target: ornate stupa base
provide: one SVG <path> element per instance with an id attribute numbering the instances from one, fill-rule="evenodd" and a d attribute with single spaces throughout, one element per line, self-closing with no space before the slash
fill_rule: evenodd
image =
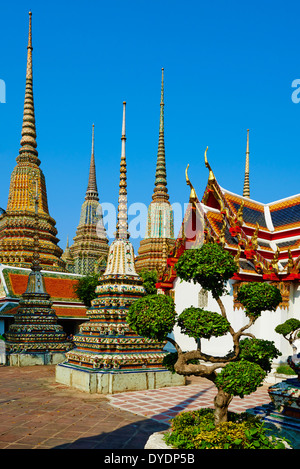
<path id="1" fill-rule="evenodd" d="M 298 378 L 294 378 L 292 379 L 288 379 L 272 386 L 268 388 L 268 392 L 271 399 L 277 411 L 278 411 L 287 416 L 295 418 L 300 419 L 300 382 Z"/>
<path id="2" fill-rule="evenodd" d="M 137 391 L 162 388 L 164 387 L 185 385 L 185 377 L 179 375 L 171 372 L 163 368 L 127 370 L 122 370 L 96 371 L 78 368 L 67 363 L 62 363 L 56 366 L 56 382 L 72 387 L 84 392 L 103 394 L 112 394 L 120 392 L 133 391 Z"/>
<path id="3" fill-rule="evenodd" d="M 31 352 L 27 353 L 21 352 L 23 353 L 11 353 L 6 355 L 6 365 L 11 366 L 23 367 L 27 366 L 42 365 L 56 365 L 65 361 L 66 359 L 66 354 L 62 352 Z"/>

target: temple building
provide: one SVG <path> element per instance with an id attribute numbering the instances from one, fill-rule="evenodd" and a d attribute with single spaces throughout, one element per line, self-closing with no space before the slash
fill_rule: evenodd
<path id="1" fill-rule="evenodd" d="M 162 69 L 160 115 L 159 136 L 154 191 L 152 196 L 152 200 L 148 208 L 148 212 L 145 236 L 140 245 L 136 259 L 136 268 L 138 272 L 144 270 L 155 270 L 158 272 L 166 266 L 168 252 L 173 248 L 175 240 L 174 237 L 174 223 L 172 206 L 169 201 L 169 196 L 167 186 L 167 179 L 165 153 L 164 132 L 164 69 Z"/>
<path id="2" fill-rule="evenodd" d="M 67 361 L 56 366 L 56 381 L 85 391 L 105 394 L 123 391 L 153 388 L 183 384 L 184 378 L 168 371 L 161 365 L 166 354 L 163 350 L 165 343 L 139 336 L 130 329 L 126 321 L 127 311 L 132 303 L 145 295 L 142 278 L 137 274 L 135 266 L 133 247 L 129 239 L 127 207 L 127 175 L 125 149 L 126 136 L 125 131 L 125 103 L 123 103 L 122 142 L 117 224 L 115 238 L 110 246 L 106 270 L 100 278 L 96 291 L 96 296 L 87 312 L 89 320 L 80 326 L 80 331 L 73 339 L 76 347 L 67 353 Z"/>
<path id="3" fill-rule="evenodd" d="M 88 183 L 84 203 L 82 204 L 79 224 L 74 239 L 74 244 L 70 246 L 68 241 L 65 252 L 63 253 L 62 258 L 65 261 L 67 270 L 75 274 L 86 275 L 103 272 L 105 268 L 106 264 L 109 246 L 108 245 L 108 238 L 104 227 L 102 213 L 102 208 L 99 202 L 99 198 L 96 179 L 96 173 L 94 149 L 94 123 L 92 129 L 92 147 Z"/>
<path id="4" fill-rule="evenodd" d="M 291 317 L 299 318 L 300 278 L 300 194 L 270 203 L 261 203 L 250 198 L 249 171 L 249 132 L 248 130 L 245 172 L 243 195 L 239 195 L 221 187 L 208 161 L 206 149 L 205 154 L 205 164 L 209 171 L 208 181 L 203 197 L 199 199 L 186 171 L 186 180 L 190 188 L 189 204 L 182 223 L 182 227 L 174 247 L 168 258 L 167 266 L 157 285 L 160 292 L 170 295 L 174 298 L 178 314 L 191 305 L 213 311 L 219 311 L 218 305 L 209 292 L 205 291 L 198 285 L 183 281 L 177 277 L 175 267 L 178 259 L 186 249 L 196 248 L 207 242 L 215 242 L 220 244 L 234 256 L 239 270 L 228 283 L 227 287 L 230 294 L 223 297 L 222 301 L 229 312 L 228 316 L 235 329 L 247 323 L 242 305 L 237 302 L 237 294 L 240 287 L 244 282 L 271 282 L 281 290 L 282 302 L 275 312 L 264 312 L 258 320 L 248 329 L 258 338 L 274 341 L 277 348 L 281 351 L 282 355 L 278 360 L 283 362 L 291 352 L 288 342 L 279 334 L 275 333 L 275 327 Z M 228 350 L 232 349 L 231 339 L 219 338 L 205 342 L 205 352 L 220 355 L 224 343 Z M 174 335 L 184 349 L 194 349 L 195 345 L 193 340 L 181 335 L 180 330 L 174 329 Z"/>
<path id="5" fill-rule="evenodd" d="M 43 269 L 54 271 L 65 271 L 65 264 L 61 257 L 63 251 L 58 245 L 56 223 L 49 213 L 45 178 L 40 166 L 40 161 L 37 150 L 33 87 L 32 54 L 32 31 L 31 22 L 32 16 L 30 11 L 29 16 L 29 32 L 27 52 L 27 62 L 25 95 L 22 130 L 21 146 L 17 159 L 17 164 L 12 173 L 11 177 L 7 208 L 0 215 L 0 263 L 17 267 L 30 268 L 34 247 L 33 241 L 35 218 L 35 195 L 38 191 L 38 198 L 40 253 L 40 262 Z"/>

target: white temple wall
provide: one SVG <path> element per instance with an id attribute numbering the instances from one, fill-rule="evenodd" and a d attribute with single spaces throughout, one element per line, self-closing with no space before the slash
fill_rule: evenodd
<path id="1" fill-rule="evenodd" d="M 263 312 L 260 318 L 256 320 L 255 324 L 245 331 L 253 334 L 258 338 L 266 340 L 273 341 L 282 354 L 274 363 L 286 362 L 287 357 L 292 354 L 292 350 L 288 342 L 279 334 L 275 332 L 275 327 L 292 317 L 300 318 L 300 287 L 290 287 L 290 304 L 288 309 L 278 308 L 275 312 L 267 311 Z M 204 295 L 200 285 L 182 281 L 176 279 L 174 283 L 175 301 L 176 311 L 178 315 L 186 308 L 191 306 L 200 307 L 209 311 L 220 313 L 220 309 L 216 301 L 209 292 Z M 234 281 L 229 281 L 227 287 L 229 294 L 222 297 L 222 301 L 225 307 L 228 319 L 235 331 L 236 331 L 248 323 L 248 319 L 242 309 L 233 309 L 233 286 Z M 201 339 L 202 352 L 216 356 L 223 356 L 233 349 L 233 345 L 231 335 L 229 334 L 221 338 Z M 196 344 L 195 340 L 181 333 L 180 328 L 176 326 L 172 335 L 184 352 L 185 351 L 196 349 Z"/>

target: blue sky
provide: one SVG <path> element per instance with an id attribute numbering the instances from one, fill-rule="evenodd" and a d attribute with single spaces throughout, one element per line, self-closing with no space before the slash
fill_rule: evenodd
<path id="1" fill-rule="evenodd" d="M 185 181 L 185 167 L 189 164 L 189 176 L 200 198 L 204 190 L 208 175 L 203 156 L 207 145 L 209 161 L 221 186 L 236 193 L 242 194 L 246 144 L 246 130 L 250 128 L 250 177 L 251 197 L 264 203 L 299 193 L 300 105 L 292 101 L 292 82 L 300 77 L 299 29 L 300 3 L 295 1 L 255 1 L 150 0 L 105 1 L 101 0 L 46 2 L 32 0 L 1 3 L 1 59 L 0 78 L 6 84 L 6 103 L 0 103 L 0 150 L 1 172 L 0 206 L 6 208 L 11 173 L 15 165 L 20 145 L 24 95 L 29 9 L 33 15 L 33 45 L 34 89 L 38 150 L 46 180 L 50 215 L 56 220 L 61 248 L 65 247 L 67 236 L 72 240 L 75 234 L 87 185 L 91 146 L 92 123 L 95 123 L 95 153 L 100 201 L 117 204 L 121 147 L 122 103 L 126 101 L 126 147 L 128 178 L 128 203 L 150 203 L 153 190 L 158 139 L 161 68 L 165 69 L 165 137 L 168 187 L 171 203 L 185 204 L 188 200 L 189 191 Z M 136 252 L 140 240 L 133 240 Z"/>

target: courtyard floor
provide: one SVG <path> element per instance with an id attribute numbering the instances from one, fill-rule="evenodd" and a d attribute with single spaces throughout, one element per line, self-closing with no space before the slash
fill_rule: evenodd
<path id="1" fill-rule="evenodd" d="M 217 390 L 207 379 L 193 377 L 186 386 L 164 388 L 157 390 L 139 391 L 116 394 L 109 397 L 97 394 L 88 394 L 55 382 L 55 366 L 12 367 L 0 366 L 0 449 L 143 449 L 149 437 L 152 433 L 168 429 L 169 420 L 182 411 L 212 406 L 213 400 Z M 269 404 L 268 385 L 263 385 L 254 393 L 241 399 L 235 396 L 230 406 L 230 410 L 239 412 Z"/>

